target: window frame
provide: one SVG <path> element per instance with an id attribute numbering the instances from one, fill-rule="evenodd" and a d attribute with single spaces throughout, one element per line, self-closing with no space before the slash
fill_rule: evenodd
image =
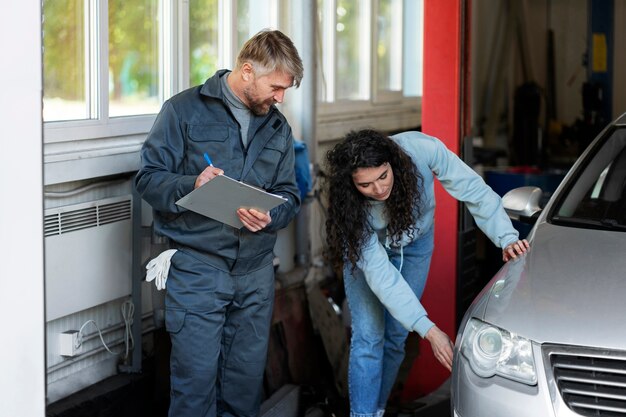
<path id="1" fill-rule="evenodd" d="M 87 100 L 90 107 L 88 119 L 43 122 L 44 152 L 44 181 L 46 185 L 116 174 L 136 170 L 139 162 L 137 155 L 158 114 L 108 117 L 108 74 L 109 32 L 108 0 L 84 0 L 86 21 L 86 69 L 90 81 Z M 159 99 L 161 103 L 173 95 L 189 87 L 189 0 L 158 0 L 159 20 Z M 237 33 L 236 16 L 236 0 L 218 0 L 218 21 L 219 27 L 218 68 L 231 68 L 235 61 Z M 286 21 L 282 11 L 287 9 L 283 0 L 270 0 L 272 23 L 278 25 Z"/>
<path id="2" fill-rule="evenodd" d="M 319 142 L 335 140 L 349 131 L 366 127 L 375 127 L 381 130 L 393 130 L 417 127 L 421 122 L 421 96 L 404 96 L 404 85 L 405 70 L 403 62 L 401 66 L 402 76 L 400 81 L 401 91 L 382 90 L 378 88 L 377 78 L 378 66 L 376 50 L 377 28 L 376 22 L 379 0 L 360 0 L 369 7 L 368 15 L 371 29 L 368 36 L 359 37 L 368 44 L 360 46 L 368 51 L 369 63 L 366 65 L 369 79 L 369 98 L 360 100 L 335 100 L 336 78 L 336 31 L 329 32 L 329 28 L 335 28 L 337 0 L 325 0 L 320 11 L 322 19 L 320 25 L 323 56 L 318 58 L 321 63 L 321 79 L 326 81 L 326 86 L 321 81 L 318 95 L 317 129 Z M 402 36 L 402 60 L 404 60 L 406 36 L 407 31 L 404 30 L 404 18 L 402 18 L 403 25 Z M 332 99 L 332 101 L 323 100 L 324 96 Z M 331 60 L 326 59 L 329 55 Z"/>
<path id="3" fill-rule="evenodd" d="M 108 0 L 84 0 L 86 11 L 88 15 L 86 45 L 87 67 L 85 72 L 89 74 L 88 97 L 90 118 L 86 119 L 44 122 L 44 143 L 49 144 L 147 133 L 154 122 L 157 113 L 152 114 L 109 117 L 108 76 Z M 161 103 L 174 94 L 189 87 L 189 1 L 181 0 L 172 1 L 158 0 L 160 26 L 159 31 L 159 99 Z M 218 0 L 218 21 L 219 27 L 218 68 L 233 68 L 237 50 L 237 0 Z M 270 26 L 277 26 L 282 19 L 280 10 L 285 7 L 280 0 L 269 0 L 270 8 Z"/>
<path id="4" fill-rule="evenodd" d="M 89 64 L 98 76 L 92 80 L 89 88 L 101 91 L 97 98 L 89 95 L 90 104 L 101 116 L 107 113 L 107 117 L 66 121 L 49 121 L 43 123 L 44 139 L 45 184 L 58 183 L 134 171 L 138 168 L 139 160 L 137 155 L 156 118 L 156 114 L 108 118 L 108 0 L 84 0 L 89 9 Z M 329 103 L 318 100 L 315 112 L 316 138 L 318 143 L 339 138 L 349 130 L 367 127 L 390 131 L 417 127 L 421 122 L 421 97 L 376 91 L 374 66 L 363 65 L 367 75 L 368 100 L 342 100 Z M 189 0 L 159 0 L 159 86 L 161 102 L 189 87 Z M 232 68 L 235 59 L 237 35 L 236 18 L 236 0 L 218 0 L 219 37 L 218 54 L 218 68 Z M 295 8 L 302 7 L 302 0 L 269 0 L 274 10 L 272 24 L 287 33 L 297 44 L 304 30 L 316 30 L 303 28 L 293 21 L 293 16 L 300 16 Z M 290 113 L 301 111 L 301 91 L 294 91 L 281 109 L 291 117 L 290 123 L 297 130 L 300 122 L 299 115 Z M 374 31 L 368 31 L 368 39 L 362 46 L 369 61 L 375 60 Z M 367 21 L 375 19 L 375 3 L 379 0 L 359 0 L 369 5 Z M 319 71 L 316 75 L 318 81 L 312 83 L 322 87 Z M 407 49 L 403 40 L 402 53 Z M 306 56 L 306 51 L 301 51 L 302 56 Z M 336 7 L 337 0 L 331 0 Z M 336 24 L 334 15 L 332 25 Z M 403 79 L 402 88 L 406 87 Z"/>
<path id="5" fill-rule="evenodd" d="M 155 120 L 156 114 L 109 117 L 109 108 L 108 85 L 109 80 L 108 57 L 109 44 L 108 7 L 108 0 L 85 0 L 86 29 L 86 72 L 90 81 L 88 87 L 89 119 L 58 121 L 44 121 L 44 145 L 48 144 L 133 135 L 148 132 Z M 175 82 L 178 72 L 174 64 L 177 46 L 178 20 L 179 11 L 175 4 L 183 3 L 158 0 L 160 26 L 158 43 L 159 53 L 159 99 L 161 103 L 175 91 Z"/>

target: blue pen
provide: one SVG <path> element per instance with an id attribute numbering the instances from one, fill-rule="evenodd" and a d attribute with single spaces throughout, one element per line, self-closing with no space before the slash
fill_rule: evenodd
<path id="1" fill-rule="evenodd" d="M 208 153 L 205 152 L 204 155 L 204 157 L 209 166 L 213 166 L 212 162 L 208 154 Z"/>

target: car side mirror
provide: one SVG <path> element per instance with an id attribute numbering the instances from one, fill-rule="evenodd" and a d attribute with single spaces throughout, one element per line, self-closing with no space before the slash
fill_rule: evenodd
<path id="1" fill-rule="evenodd" d="M 508 191 L 502 198 L 503 206 L 508 215 L 511 219 L 531 224 L 535 223 L 542 209 L 539 205 L 539 202 L 542 196 L 542 191 L 540 188 L 532 186 L 524 186 Z"/>

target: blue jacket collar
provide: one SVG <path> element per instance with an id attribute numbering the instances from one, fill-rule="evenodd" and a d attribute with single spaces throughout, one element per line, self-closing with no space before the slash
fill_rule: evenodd
<path id="1" fill-rule="evenodd" d="M 224 95 L 222 89 L 220 78 L 227 73 L 231 71 L 226 69 L 221 69 L 216 72 L 213 76 L 207 79 L 201 88 L 200 93 L 203 95 L 219 99 L 223 99 Z"/>

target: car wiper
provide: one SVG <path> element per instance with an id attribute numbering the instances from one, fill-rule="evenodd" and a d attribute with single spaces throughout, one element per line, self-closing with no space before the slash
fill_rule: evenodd
<path id="1" fill-rule="evenodd" d="M 615 230 L 626 230 L 626 225 L 620 223 L 615 219 L 602 219 L 601 222 L 603 225 Z"/>
<path id="2" fill-rule="evenodd" d="M 617 220 L 613 219 L 591 219 L 572 217 L 567 217 L 555 216 L 551 219 L 553 223 L 561 225 L 568 225 L 581 227 L 588 228 L 593 228 L 605 230 L 615 230 L 626 231 L 626 225 L 620 224 Z"/>

